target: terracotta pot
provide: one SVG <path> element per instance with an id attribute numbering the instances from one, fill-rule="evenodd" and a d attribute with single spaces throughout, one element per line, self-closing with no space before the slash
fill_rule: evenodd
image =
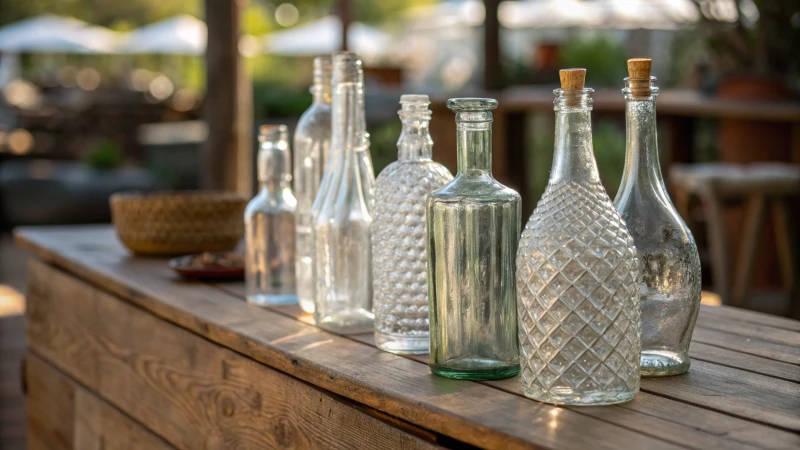
<path id="1" fill-rule="evenodd" d="M 776 161 L 789 162 L 791 157 L 791 125 L 787 123 L 756 121 L 723 118 L 719 120 L 718 138 L 719 158 L 723 162 L 746 163 L 761 161 Z M 717 94 L 720 98 L 740 100 L 765 101 L 780 101 L 787 100 L 791 97 L 784 83 L 771 79 L 752 76 L 727 76 L 719 82 Z"/>

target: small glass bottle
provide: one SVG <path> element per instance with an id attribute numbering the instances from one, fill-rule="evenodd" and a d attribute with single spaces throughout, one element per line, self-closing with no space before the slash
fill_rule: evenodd
<path id="1" fill-rule="evenodd" d="M 372 311 L 372 281 L 370 227 L 372 220 L 374 174 L 369 151 L 369 140 L 365 125 L 362 63 L 358 56 L 349 52 L 336 52 L 333 57 L 333 93 L 331 155 L 323 182 L 325 189 L 321 189 L 314 203 L 321 202 L 314 222 L 315 271 L 316 287 L 314 316 L 317 325 L 337 333 L 348 334 L 372 331 L 374 318 Z"/>
<path id="2" fill-rule="evenodd" d="M 615 203 L 617 209 L 627 224 L 642 262 L 643 274 L 640 290 L 642 329 L 641 376 L 662 376 L 680 374 L 689 370 L 690 362 L 688 351 L 701 300 L 701 271 L 698 251 L 693 236 L 673 205 L 666 191 L 661 173 L 657 149 L 655 98 L 658 93 L 654 77 L 650 76 L 651 59 L 633 59 L 628 61 L 629 78 L 625 80 L 624 94 L 626 102 L 627 153 L 624 173 Z"/>
<path id="3" fill-rule="evenodd" d="M 401 109 L 398 113 L 404 125 L 398 141 L 398 160 L 386 167 L 377 177 L 375 189 L 375 204 L 372 227 L 373 278 L 375 325 L 375 342 L 378 347 L 389 352 L 409 354 L 429 352 L 428 294 L 427 283 L 427 255 L 425 233 L 425 209 L 429 194 L 454 179 L 445 167 L 431 159 L 433 142 L 429 132 L 431 112 L 428 108 L 430 104 L 428 95 L 403 95 L 400 100 Z"/>
<path id="4" fill-rule="evenodd" d="M 585 69 L 569 69 L 560 71 L 562 89 L 555 90 L 556 129 L 554 159 L 548 186 L 522 233 L 517 260 L 517 283 L 523 393 L 528 397 L 547 403 L 574 405 L 598 405 L 620 403 L 632 399 L 639 389 L 640 314 L 638 296 L 640 268 L 632 238 L 601 184 L 593 152 L 591 125 L 591 89 L 584 89 Z"/>
<path id="5" fill-rule="evenodd" d="M 458 98 L 448 100 L 447 107 L 456 113 L 458 169 L 455 179 L 430 196 L 427 204 L 428 277 L 430 320 L 430 367 L 433 373 L 447 377 L 463 379 L 496 379 L 509 377 L 519 373 L 519 355 L 517 333 L 516 293 L 514 289 L 515 258 L 520 230 L 520 194 L 494 180 L 491 173 L 492 110 L 498 106 L 495 99 Z"/>
<path id="6" fill-rule="evenodd" d="M 297 208 L 295 216 L 296 230 L 296 261 L 297 295 L 300 306 L 303 311 L 312 313 L 314 309 L 313 250 L 313 229 L 312 206 L 320 187 L 325 161 L 328 157 L 331 135 L 331 67 L 332 61 L 330 55 L 314 58 L 314 78 L 311 90 L 313 98 L 312 105 L 300 116 L 294 136 L 294 191 L 297 201 Z"/>
<path id="7" fill-rule="evenodd" d="M 291 188 L 290 162 L 291 158 L 288 141 L 288 127 L 284 125 L 264 125 L 259 128 L 258 177 L 260 188 L 259 192 L 248 204 L 244 213 L 246 254 L 246 297 L 248 302 L 260 305 L 288 304 L 297 303 L 295 287 L 295 218 L 296 201 Z"/>

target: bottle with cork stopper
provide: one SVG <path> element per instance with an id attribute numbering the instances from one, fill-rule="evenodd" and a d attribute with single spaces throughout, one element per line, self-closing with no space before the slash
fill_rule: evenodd
<path id="1" fill-rule="evenodd" d="M 258 193 L 247 205 L 244 216 L 246 253 L 245 264 L 246 297 L 248 302 L 259 305 L 292 304 L 297 302 L 295 276 L 295 221 L 296 201 L 291 188 L 291 154 L 288 141 L 288 127 L 284 125 L 262 125 L 259 129 L 259 146 L 257 166 L 260 189 Z"/>
<path id="2" fill-rule="evenodd" d="M 523 231 L 517 254 L 516 284 L 518 303 L 521 379 L 524 394 L 536 400 L 556 404 L 579 405 L 604 405 L 624 402 L 632 399 L 639 389 L 640 316 L 639 305 L 640 264 L 633 241 L 624 223 L 601 184 L 593 151 L 591 125 L 592 89 L 585 87 L 585 69 L 568 69 L 560 71 L 561 89 L 554 90 L 556 118 L 554 159 L 548 186 Z"/>
<path id="3" fill-rule="evenodd" d="M 673 205 L 666 190 L 660 168 L 657 144 L 655 99 L 658 93 L 656 78 L 651 76 L 651 60 L 642 58 L 628 60 L 628 76 L 623 91 L 626 103 L 626 159 L 622 180 L 614 204 L 628 226 L 643 264 L 640 294 L 642 329 L 641 376 L 662 376 L 680 374 L 689 370 L 690 362 L 688 351 L 700 304 L 701 294 L 701 278 L 699 254 L 693 236 Z"/>

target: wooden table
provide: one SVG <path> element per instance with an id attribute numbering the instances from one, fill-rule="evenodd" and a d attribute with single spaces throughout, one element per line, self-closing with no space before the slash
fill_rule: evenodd
<path id="1" fill-rule="evenodd" d="M 30 449 L 303 448 L 435 448 L 439 447 L 643 449 L 682 448 L 800 448 L 800 322 L 726 307 L 702 307 L 691 350 L 692 368 L 687 375 L 658 379 L 642 379 L 642 392 L 630 403 L 605 407 L 554 407 L 524 398 L 517 379 L 481 383 L 446 379 L 432 375 L 426 365 L 427 356 L 408 358 L 376 350 L 370 334 L 343 337 L 317 329 L 296 306 L 261 309 L 244 303 L 242 284 L 209 284 L 181 281 L 167 269 L 165 260 L 135 258 L 122 248 L 109 227 L 27 228 L 17 234 L 17 243 L 35 254 L 29 270 L 27 352 L 24 377 L 28 402 Z"/>

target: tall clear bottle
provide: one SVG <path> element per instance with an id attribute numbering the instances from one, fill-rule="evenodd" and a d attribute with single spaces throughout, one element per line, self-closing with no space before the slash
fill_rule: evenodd
<path id="1" fill-rule="evenodd" d="M 447 377 L 465 379 L 495 379 L 513 376 L 519 372 L 519 353 L 517 335 L 516 293 L 514 289 L 515 258 L 520 230 L 520 194 L 494 180 L 491 173 L 491 144 L 492 110 L 497 107 L 497 100 L 461 98 L 448 100 L 447 107 L 456 113 L 457 133 L 458 173 L 453 181 L 431 195 L 427 205 L 428 276 L 430 320 L 430 367 L 433 373 Z"/>
<path id="2" fill-rule="evenodd" d="M 431 112 L 428 108 L 430 104 L 428 95 L 403 95 L 400 100 L 401 109 L 398 113 L 404 126 L 398 141 L 398 159 L 383 170 L 376 179 L 374 219 L 372 225 L 373 280 L 376 346 L 384 350 L 396 353 L 429 353 L 428 291 L 427 280 L 427 255 L 425 233 L 425 209 L 429 194 L 442 187 L 454 178 L 445 167 L 431 159 L 433 142 L 429 132 Z"/>
<path id="3" fill-rule="evenodd" d="M 640 288 L 642 331 L 641 376 L 662 376 L 680 374 L 689 370 L 690 362 L 688 351 L 701 300 L 701 271 L 698 251 L 692 235 L 670 200 L 663 182 L 657 149 L 655 97 L 658 93 L 654 77 L 650 76 L 651 59 L 633 59 L 628 61 L 629 78 L 625 80 L 624 94 L 626 103 L 627 152 L 624 174 L 614 204 L 627 224 L 643 264 L 643 276 Z"/>
<path id="4" fill-rule="evenodd" d="M 592 89 L 584 89 L 585 69 L 569 69 L 560 71 L 562 88 L 555 90 L 556 129 L 554 159 L 548 186 L 522 233 L 517 260 L 517 281 L 523 393 L 528 397 L 548 403 L 575 405 L 595 405 L 619 403 L 632 399 L 639 389 L 640 316 L 638 296 L 640 265 L 631 236 L 600 182 L 593 151 L 591 124 Z"/>
<path id="5" fill-rule="evenodd" d="M 335 332 L 346 334 L 372 331 L 374 318 L 372 311 L 372 277 L 370 227 L 372 220 L 374 174 L 369 149 L 369 140 L 365 125 L 362 63 L 358 56 L 349 52 L 336 52 L 333 57 L 333 91 L 331 157 L 322 182 L 325 188 L 319 191 L 314 208 L 320 202 L 314 225 L 315 269 L 316 288 L 314 317 L 317 325 Z"/>
<path id="6" fill-rule="evenodd" d="M 313 247 L 313 229 L 312 206 L 319 190 L 323 172 L 325 160 L 328 156 L 331 136 L 331 79 L 332 61 L 330 55 L 314 58 L 314 78 L 311 90 L 313 98 L 312 104 L 300 117 L 294 136 L 294 190 L 297 201 L 297 208 L 295 216 L 296 230 L 296 262 L 297 294 L 300 307 L 306 312 L 314 312 Z"/>
<path id="7" fill-rule="evenodd" d="M 260 189 L 257 195 L 248 203 L 244 213 L 246 256 L 245 260 L 246 296 L 248 302 L 260 305 L 279 304 L 291 304 L 297 302 L 295 282 L 295 219 L 296 201 L 291 188 L 291 158 L 288 140 L 288 129 L 286 125 L 264 125 L 259 128 L 258 175 Z"/>

